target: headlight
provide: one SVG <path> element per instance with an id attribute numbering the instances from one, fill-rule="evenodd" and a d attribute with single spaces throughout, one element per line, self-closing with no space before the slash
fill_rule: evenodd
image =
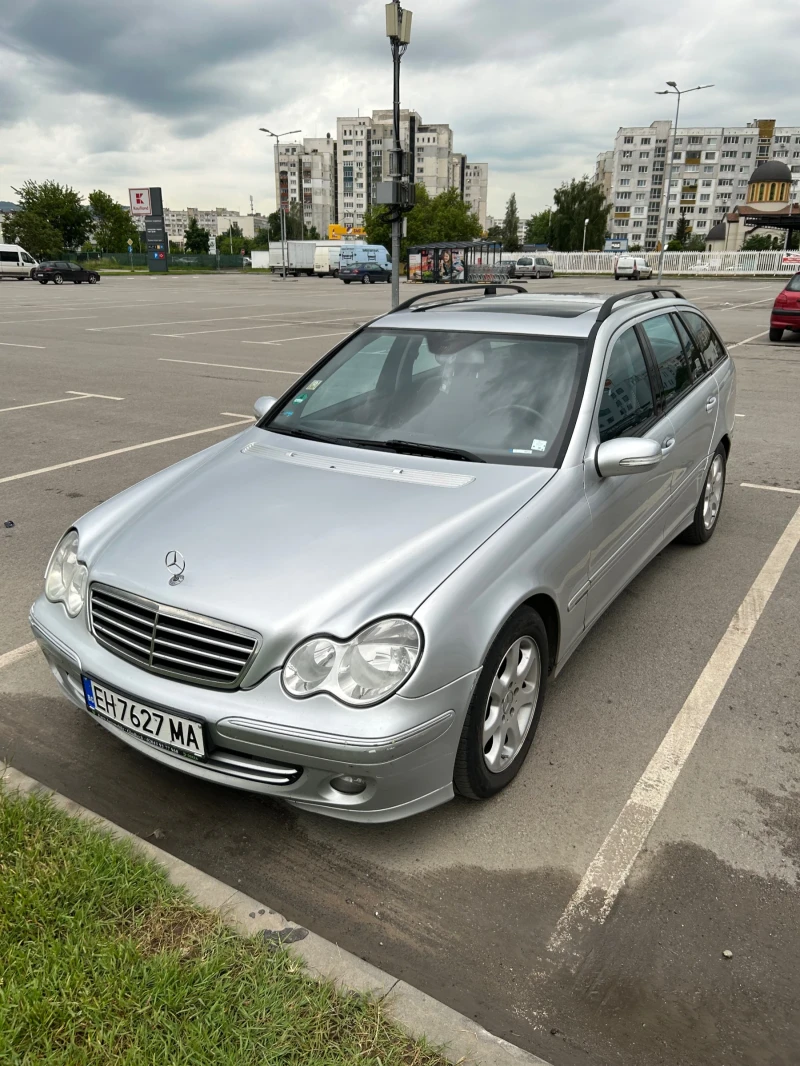
<path id="1" fill-rule="evenodd" d="M 78 561 L 78 533 L 72 529 L 62 539 L 53 553 L 45 575 L 45 593 L 49 601 L 56 603 L 60 602 L 64 604 L 69 615 L 73 618 L 79 614 L 84 604 L 88 574 L 86 566 Z"/>
<path id="2" fill-rule="evenodd" d="M 327 637 L 315 637 L 297 648 L 288 659 L 282 673 L 283 686 L 291 696 L 300 696 L 325 691 L 349 705 L 362 706 L 374 703 L 397 690 L 412 673 L 418 660 L 421 648 L 421 635 L 415 624 L 405 619 L 388 619 L 369 625 L 348 642 L 341 643 Z"/>

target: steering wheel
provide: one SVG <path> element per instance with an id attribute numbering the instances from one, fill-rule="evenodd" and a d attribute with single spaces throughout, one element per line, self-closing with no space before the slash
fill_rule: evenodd
<path id="1" fill-rule="evenodd" d="M 552 431 L 554 427 L 552 420 L 541 413 L 538 409 L 523 404 L 515 403 L 506 405 L 496 408 L 489 412 L 489 417 L 506 411 L 519 410 L 529 414 L 532 414 L 545 424 Z"/>

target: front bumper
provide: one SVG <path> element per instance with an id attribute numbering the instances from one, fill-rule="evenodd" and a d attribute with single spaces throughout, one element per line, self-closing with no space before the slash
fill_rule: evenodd
<path id="1" fill-rule="evenodd" d="M 81 678 L 83 674 L 137 699 L 143 705 L 201 717 L 205 724 L 210 750 L 208 759 L 200 762 L 162 750 L 102 719 L 97 721 L 125 743 L 157 761 L 191 775 L 249 791 L 278 796 L 298 807 L 353 821 L 371 823 L 394 821 L 448 801 L 453 795 L 452 778 L 456 749 L 478 671 L 469 674 L 436 691 L 412 700 L 396 695 L 373 707 L 362 709 L 345 708 L 326 694 L 295 701 L 283 692 L 277 670 L 252 689 L 223 692 L 185 684 L 144 671 L 101 647 L 88 630 L 84 615 L 70 620 L 61 604 L 51 604 L 42 594 L 31 609 L 29 624 L 62 691 L 77 706 L 86 710 Z M 330 782 L 344 775 L 365 779 L 366 789 L 355 795 L 338 792 Z"/>

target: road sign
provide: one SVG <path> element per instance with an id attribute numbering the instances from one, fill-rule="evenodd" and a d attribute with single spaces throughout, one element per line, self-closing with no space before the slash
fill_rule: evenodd
<path id="1" fill-rule="evenodd" d="M 130 249 L 133 245 L 133 240 L 129 238 L 127 241 L 127 245 L 128 245 Z"/>
<path id="2" fill-rule="evenodd" d="M 150 188 L 130 188 L 129 193 L 130 209 L 132 215 L 146 216 L 151 214 L 151 201 Z"/>
<path id="3" fill-rule="evenodd" d="M 217 253 L 217 245 L 215 236 L 211 236 L 209 239 L 209 254 L 214 255 Z"/>

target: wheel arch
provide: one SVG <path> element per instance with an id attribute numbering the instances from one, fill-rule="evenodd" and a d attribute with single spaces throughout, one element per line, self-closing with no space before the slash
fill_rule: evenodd
<path id="1" fill-rule="evenodd" d="M 730 437 L 727 433 L 722 436 L 720 443 L 725 448 L 726 458 L 726 462 L 728 458 L 729 458 L 732 444 Z"/>
<path id="2" fill-rule="evenodd" d="M 558 654 L 561 630 L 560 616 L 556 602 L 548 593 L 539 592 L 525 600 L 520 606 L 526 606 L 532 608 L 541 616 L 547 633 L 549 657 L 548 672 L 552 672 L 558 660 Z"/>

